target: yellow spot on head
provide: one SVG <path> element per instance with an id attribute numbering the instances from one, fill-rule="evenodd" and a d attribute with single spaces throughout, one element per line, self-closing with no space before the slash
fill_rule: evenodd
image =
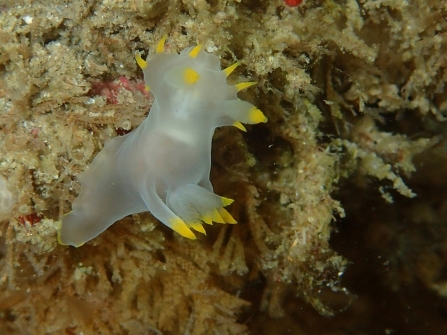
<path id="1" fill-rule="evenodd" d="M 241 83 L 235 85 L 235 86 L 237 90 L 237 92 L 241 91 L 242 90 L 257 84 L 257 82 L 243 82 Z"/>
<path id="2" fill-rule="evenodd" d="M 200 51 L 202 47 L 202 46 L 203 45 L 199 44 L 191 50 L 189 54 L 190 57 L 193 58 L 197 57 L 197 56 Z"/>
<path id="3" fill-rule="evenodd" d="M 170 224 L 171 228 L 182 236 L 191 239 L 196 239 L 196 237 L 194 234 L 188 227 L 183 220 L 178 217 L 173 217 L 175 218 L 170 219 Z"/>
<path id="4" fill-rule="evenodd" d="M 183 78 L 184 82 L 190 85 L 194 84 L 199 80 L 200 76 L 194 69 L 187 67 L 184 71 Z"/>
<path id="5" fill-rule="evenodd" d="M 250 110 L 249 115 L 249 119 L 250 123 L 256 124 L 259 123 L 265 123 L 268 121 L 267 117 L 263 114 L 261 110 L 260 110 L 255 107 L 254 107 Z"/>
<path id="6" fill-rule="evenodd" d="M 148 93 L 150 91 L 150 87 L 147 85 L 145 85 L 145 89 Z"/>
<path id="7" fill-rule="evenodd" d="M 166 40 L 168 36 L 166 35 L 164 35 L 159 42 L 156 49 L 156 53 L 163 53 L 164 51 L 164 45 Z"/>
<path id="8" fill-rule="evenodd" d="M 237 62 L 223 70 L 224 74 L 228 77 L 241 63 L 239 62 Z"/>
<path id="9" fill-rule="evenodd" d="M 140 68 L 144 70 L 147 66 L 147 62 L 142 58 L 140 53 L 141 52 L 137 51 L 136 50 L 135 57 L 137 63 L 140 67 Z"/>
<path id="10" fill-rule="evenodd" d="M 244 125 L 240 122 L 239 121 L 235 121 L 233 124 L 233 126 L 234 126 L 242 131 L 247 132 L 247 130 Z"/>

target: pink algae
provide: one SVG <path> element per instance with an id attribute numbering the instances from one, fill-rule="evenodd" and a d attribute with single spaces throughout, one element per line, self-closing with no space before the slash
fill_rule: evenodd
<path id="1" fill-rule="evenodd" d="M 119 92 L 124 89 L 133 92 L 139 92 L 143 94 L 147 98 L 149 98 L 149 92 L 145 90 L 145 85 L 143 81 L 139 80 L 130 80 L 124 76 L 120 76 L 117 80 L 109 81 L 101 81 L 93 82 L 90 92 L 90 96 L 102 96 L 106 98 L 108 103 L 113 104 L 119 104 L 118 97 Z"/>

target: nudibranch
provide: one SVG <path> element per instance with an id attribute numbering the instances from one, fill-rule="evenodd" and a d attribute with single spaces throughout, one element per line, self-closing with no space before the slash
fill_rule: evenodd
<path id="1" fill-rule="evenodd" d="M 79 246 L 94 238 L 118 220 L 128 215 L 148 211 L 156 218 L 182 236 L 191 239 L 197 238 L 192 230 L 206 234 L 202 223 L 213 224 L 211 222 L 235 224 L 235 220 L 225 208 L 234 200 L 214 194 L 210 180 L 211 158 L 211 142 L 216 127 L 232 125 L 246 132 L 242 123 L 253 124 L 267 121 L 265 115 L 257 108 L 248 102 L 238 99 L 237 92 L 255 84 L 254 82 L 243 82 L 233 86 L 227 84 L 226 79 L 239 64 L 238 62 L 221 71 L 219 57 L 203 51 L 201 45 L 184 49 L 180 54 L 164 53 L 165 37 L 157 45 L 156 53 L 145 61 L 137 51 L 135 58 L 138 64 L 143 70 L 146 87 L 155 97 L 148 118 L 133 131 L 123 136 L 116 137 L 106 142 L 104 147 L 94 159 L 89 168 L 78 176 L 82 190 L 72 205 L 72 211 L 63 217 L 57 238 L 61 244 Z"/>

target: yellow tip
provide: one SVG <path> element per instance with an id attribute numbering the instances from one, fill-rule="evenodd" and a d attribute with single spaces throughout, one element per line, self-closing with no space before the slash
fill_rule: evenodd
<path id="1" fill-rule="evenodd" d="M 150 87 L 147 85 L 145 85 L 145 89 L 148 93 L 150 91 Z"/>
<path id="2" fill-rule="evenodd" d="M 200 51 L 202 47 L 202 46 L 203 45 L 199 44 L 191 50 L 189 54 L 190 57 L 193 58 L 197 57 L 197 56 Z"/>
<path id="3" fill-rule="evenodd" d="M 203 224 L 197 223 L 193 223 L 189 225 L 191 226 L 190 227 L 199 232 L 205 235 L 206 235 L 206 232 L 203 226 L 201 225 Z"/>
<path id="4" fill-rule="evenodd" d="M 223 206 L 227 206 L 233 203 L 235 201 L 232 199 L 224 197 L 220 197 L 221 202 Z"/>
<path id="5" fill-rule="evenodd" d="M 184 82 L 191 85 L 196 83 L 199 80 L 200 76 L 194 69 L 187 67 L 184 72 L 183 77 Z"/>
<path id="6" fill-rule="evenodd" d="M 261 123 L 266 123 L 268 120 L 266 116 L 262 113 L 262 111 L 255 107 L 254 107 L 250 110 L 249 115 L 249 119 L 250 123 L 257 124 L 263 122 Z"/>
<path id="7" fill-rule="evenodd" d="M 217 210 L 218 209 L 214 209 L 212 213 L 212 220 L 215 222 L 219 223 L 224 224 L 226 223 Z"/>
<path id="8" fill-rule="evenodd" d="M 221 71 L 228 77 L 241 63 L 239 62 L 237 62 L 223 70 Z"/>
<path id="9" fill-rule="evenodd" d="M 147 66 L 147 62 L 142 58 L 140 53 L 141 52 L 137 51 L 136 50 L 135 57 L 137 63 L 140 67 L 140 68 L 144 70 Z"/>
<path id="10" fill-rule="evenodd" d="M 241 83 L 235 85 L 235 86 L 237 90 L 237 92 L 241 91 L 242 90 L 257 84 L 257 82 L 243 82 Z"/>
<path id="11" fill-rule="evenodd" d="M 182 236 L 191 239 L 196 239 L 196 237 L 194 234 L 188 227 L 183 220 L 178 217 L 173 217 L 175 218 L 170 219 L 170 224 L 171 228 Z"/>
<path id="12" fill-rule="evenodd" d="M 219 208 L 218 211 L 220 215 L 226 223 L 232 224 L 236 224 L 237 222 L 226 209 L 223 208 Z"/>
<path id="13" fill-rule="evenodd" d="M 164 52 L 164 48 L 165 42 L 168 36 L 166 35 L 164 35 L 159 42 L 156 49 L 156 53 L 162 53 Z"/>
<path id="14" fill-rule="evenodd" d="M 214 224 L 212 223 L 212 219 L 211 215 L 204 215 L 201 220 L 206 223 L 210 225 Z"/>
<path id="15" fill-rule="evenodd" d="M 235 121 L 233 124 L 233 126 L 241 130 L 242 131 L 247 132 L 247 130 L 244 125 L 240 122 L 239 121 Z"/>

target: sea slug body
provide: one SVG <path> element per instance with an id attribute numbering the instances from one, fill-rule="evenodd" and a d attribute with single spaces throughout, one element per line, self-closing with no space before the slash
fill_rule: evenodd
<path id="1" fill-rule="evenodd" d="M 246 82 L 231 86 L 226 83 L 226 78 L 240 63 L 235 64 L 221 71 L 219 57 L 201 50 L 201 45 L 185 49 L 179 54 L 168 54 L 164 52 L 165 36 L 157 46 L 156 54 L 144 61 L 137 52 L 136 61 L 143 70 L 146 86 L 153 94 L 155 99 L 148 117 L 137 129 L 126 135 L 114 138 L 105 143 L 104 149 L 96 156 L 89 168 L 78 176 L 81 183 L 81 192 L 72 205 L 72 211 L 63 217 L 57 238 L 61 244 L 79 246 L 94 238 L 119 219 L 131 214 L 149 211 L 161 222 L 186 238 L 196 239 L 191 229 L 206 234 L 201 222 L 237 223 L 224 207 L 234 201 L 214 194 L 210 178 L 212 138 L 216 127 L 231 125 L 245 131 L 243 123 L 254 124 L 268 121 L 263 113 L 251 104 L 237 98 L 237 92 L 254 84 Z"/>

